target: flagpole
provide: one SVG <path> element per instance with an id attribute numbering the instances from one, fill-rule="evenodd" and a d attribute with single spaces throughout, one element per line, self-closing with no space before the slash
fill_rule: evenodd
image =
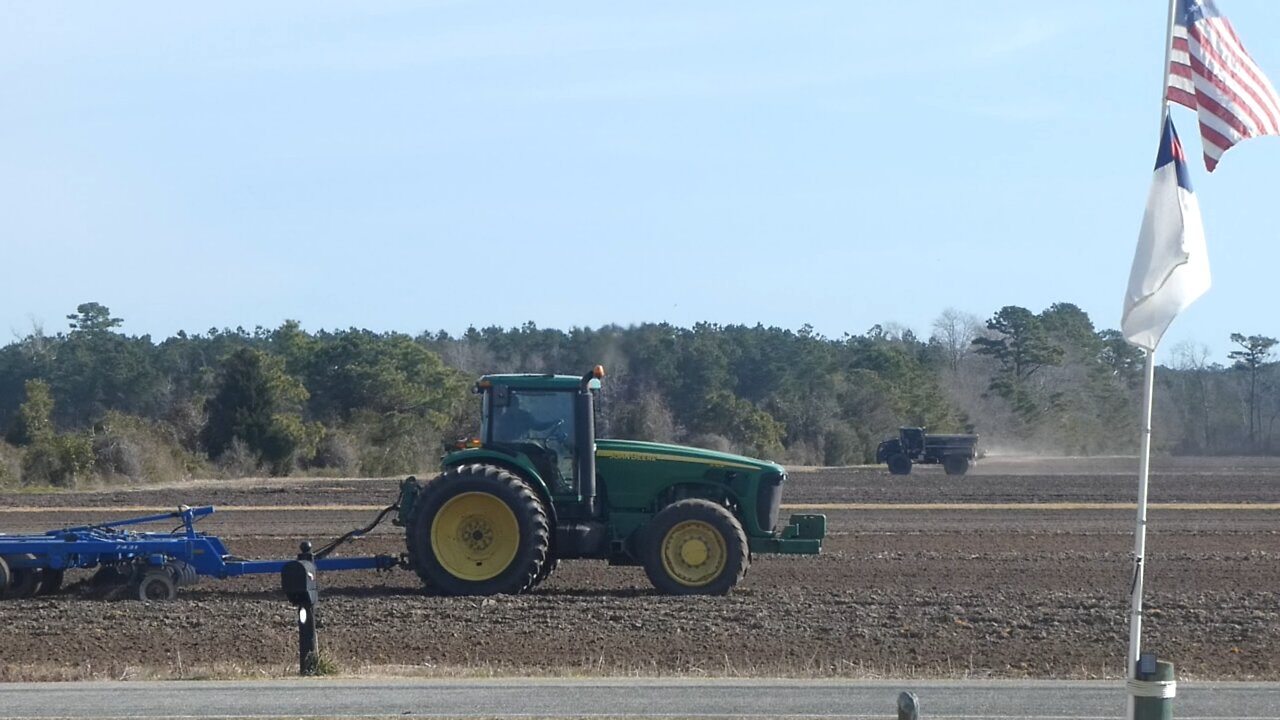
<path id="1" fill-rule="evenodd" d="M 1180 0 L 1169 0 L 1169 16 L 1165 21 L 1165 64 L 1161 67 L 1165 69 L 1160 75 L 1160 132 L 1156 137 L 1164 136 L 1165 128 L 1165 118 L 1169 117 L 1169 72 L 1170 64 L 1174 59 L 1174 24 L 1178 18 L 1178 4 Z"/>
<path id="2" fill-rule="evenodd" d="M 1152 414 L 1155 367 L 1155 346 L 1145 352 L 1144 388 L 1142 410 L 1142 433 L 1140 443 L 1139 482 L 1131 595 L 1130 626 L 1130 639 L 1126 662 L 1126 679 L 1136 680 L 1137 663 L 1141 650 L 1141 637 L 1143 613 L 1143 586 L 1145 563 L 1145 550 Z M 1169 0 L 1167 15 L 1163 65 L 1160 77 L 1161 83 L 1160 119 L 1159 136 L 1163 135 L 1169 109 L 1167 99 L 1172 56 L 1173 34 L 1179 0 Z M 1127 695 L 1127 718 L 1133 718 L 1135 714 L 1134 695 L 1130 691 Z"/>
<path id="3" fill-rule="evenodd" d="M 1146 352 L 1142 421 L 1139 466 L 1139 485 L 1135 534 L 1134 564 L 1131 594 L 1130 629 L 1130 640 L 1127 661 L 1127 679 L 1135 679 L 1141 642 L 1144 568 L 1151 430 L 1155 365 L 1154 361 L 1155 353 L 1154 349 Z M 1131 694 L 1129 698 L 1131 705 L 1133 698 Z"/>

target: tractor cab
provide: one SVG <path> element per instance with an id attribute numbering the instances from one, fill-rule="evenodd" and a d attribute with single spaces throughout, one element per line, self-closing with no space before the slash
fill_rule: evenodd
<path id="1" fill-rule="evenodd" d="M 595 500 L 595 462 L 594 399 L 599 390 L 604 368 L 597 366 L 583 377 L 556 375 L 487 375 L 478 381 L 474 390 L 482 395 L 480 439 L 476 446 L 508 456 L 520 463 L 531 465 L 553 496 Z"/>
<path id="2" fill-rule="evenodd" d="M 554 494 L 564 494 L 576 490 L 575 459 L 578 449 L 574 405 L 576 393 L 553 389 L 534 389 L 498 384 L 483 394 L 481 445 L 513 455 L 523 454 L 529 458 Z"/>
<path id="3" fill-rule="evenodd" d="M 925 444 L 925 427 L 899 427 L 899 438 L 901 445 L 901 451 L 909 457 L 913 457 L 923 453 Z"/>

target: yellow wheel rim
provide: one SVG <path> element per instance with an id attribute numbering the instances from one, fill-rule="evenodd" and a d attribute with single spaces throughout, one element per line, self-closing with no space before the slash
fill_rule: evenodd
<path id="1" fill-rule="evenodd" d="M 728 555 L 724 538 L 715 527 L 704 521 L 690 520 L 679 523 L 670 529 L 662 540 L 661 557 L 668 576 L 684 585 L 694 587 L 706 585 L 718 578 L 726 567 Z"/>
<path id="2" fill-rule="evenodd" d="M 453 497 L 442 506 L 433 519 L 431 529 L 431 545 L 435 558 L 446 571 L 460 579 L 468 581 L 484 581 L 496 577 L 509 567 L 515 558 L 520 544 L 519 526 L 515 515 L 508 505 L 496 496 L 482 492 L 468 492 Z"/>

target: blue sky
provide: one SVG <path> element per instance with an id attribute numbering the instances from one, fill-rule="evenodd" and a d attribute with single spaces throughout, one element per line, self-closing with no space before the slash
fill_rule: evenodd
<path id="1" fill-rule="evenodd" d="M 1040 311 L 1053 302 L 1075 302 L 1101 327 L 1116 327 L 1156 152 L 1164 2 L 989 2 L 964 7 L 942 2 L 708 2 L 505 2 L 13 3 L 0 4 L 0 263 L 0 330 L 6 342 L 39 324 L 52 333 L 81 301 L 100 301 L 125 320 L 124 331 L 161 337 L 225 326 L 273 327 L 292 317 L 311 330 L 353 327 L 410 332 L 525 323 L 561 328 L 660 321 L 812 326 L 832 338 L 892 322 L 927 337 L 933 320 L 948 306 L 986 318 L 1008 303 Z M 1190 155 L 1207 234 L 1215 287 L 1175 321 L 1161 346 L 1161 361 L 1179 341 L 1204 342 L 1224 362 L 1231 332 L 1280 336 L 1271 289 L 1277 281 L 1280 138 L 1257 138 L 1229 151 L 1212 177 L 1204 172 L 1193 113 L 1172 111 Z M 1280 83 L 1280 2 L 1219 0 L 1257 62 Z"/>

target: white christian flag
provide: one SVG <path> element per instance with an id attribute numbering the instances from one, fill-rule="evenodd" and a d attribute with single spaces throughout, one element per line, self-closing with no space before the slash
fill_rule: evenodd
<path id="1" fill-rule="evenodd" d="M 1148 197 L 1125 299 L 1121 325 L 1122 333 L 1128 342 L 1153 353 L 1167 328 L 1176 316 L 1210 288 L 1210 273 L 1205 238 L 1197 200 L 1192 190 L 1183 151 L 1171 119 L 1166 117 L 1157 157 L 1153 182 Z"/>

